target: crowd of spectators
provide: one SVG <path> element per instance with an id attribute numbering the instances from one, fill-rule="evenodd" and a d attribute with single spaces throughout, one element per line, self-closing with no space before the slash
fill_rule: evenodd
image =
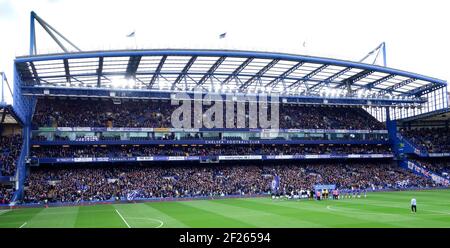
<path id="1" fill-rule="evenodd" d="M 294 106 L 280 106 L 280 126 L 284 128 L 303 129 L 344 129 L 355 130 L 359 129 L 378 130 L 387 129 L 384 125 L 364 110 L 361 108 L 326 107 L 304 106 Z"/>
<path id="2" fill-rule="evenodd" d="M 446 128 L 422 128 L 420 129 L 402 130 L 401 133 L 415 144 L 420 146 L 421 148 L 426 150 L 431 153 L 445 153 L 450 152 L 450 129 Z"/>
<path id="3" fill-rule="evenodd" d="M 448 158 L 423 158 L 414 160 L 424 167 L 436 173 L 441 176 L 446 177 L 444 178 L 450 179 L 450 159 Z"/>
<path id="4" fill-rule="evenodd" d="M 132 195 L 133 199 L 169 197 L 196 197 L 201 196 L 208 197 L 238 195 L 267 194 L 271 191 L 271 183 L 275 174 L 280 177 L 280 191 L 287 194 L 304 190 L 312 190 L 315 184 L 335 184 L 340 189 L 364 189 L 369 190 L 392 189 L 399 189 L 413 187 L 429 187 L 436 186 L 429 179 L 423 178 L 392 164 L 369 162 L 345 162 L 335 163 L 267 165 L 242 165 L 174 166 L 167 165 L 161 166 L 127 166 L 54 168 L 37 168 L 32 171 L 26 183 L 24 202 L 33 203 L 120 200 L 128 199 Z"/>
<path id="5" fill-rule="evenodd" d="M 172 112 L 179 106 L 172 106 L 169 101 L 125 101 L 120 104 L 115 104 L 110 101 L 97 100 L 39 99 L 37 105 L 33 118 L 33 127 L 137 127 L 172 128 L 171 118 Z M 280 128 L 311 129 L 368 129 L 377 130 L 386 129 L 385 126 L 361 108 L 328 107 L 318 106 L 304 106 L 281 104 L 279 114 Z M 246 123 L 249 123 L 248 106 L 246 109 Z M 203 112 L 209 108 L 209 106 L 203 106 Z"/>
<path id="6" fill-rule="evenodd" d="M 21 151 L 22 143 L 22 135 L 12 135 L 10 136 L 0 136 L 0 175 L 7 176 L 13 176 L 15 173 L 17 165 L 16 165 L 18 157 Z"/>
<path id="7" fill-rule="evenodd" d="M 184 133 L 178 136 L 173 132 L 168 133 L 164 133 L 160 135 L 154 135 L 155 133 L 143 134 L 146 136 L 138 136 L 122 137 L 119 135 L 112 135 L 109 133 L 104 134 L 98 133 L 94 135 L 89 134 L 85 135 L 78 134 L 75 138 L 70 139 L 69 136 L 64 136 L 57 134 L 54 135 L 53 140 L 51 136 L 37 135 L 32 136 L 32 141 L 75 141 L 92 142 L 101 140 L 102 141 L 115 141 L 126 140 L 139 141 L 162 140 L 167 141 L 174 140 L 197 141 L 213 141 L 217 140 L 232 141 L 248 140 L 252 141 L 259 140 L 270 140 L 275 141 L 294 140 L 292 141 L 301 140 L 315 140 L 319 141 L 328 140 L 359 140 L 363 139 L 368 141 L 377 140 L 382 140 L 387 141 L 388 139 L 387 135 L 383 135 L 372 133 L 363 134 L 365 136 L 352 134 L 332 135 L 325 133 L 311 135 L 295 136 L 294 135 L 273 137 L 264 137 L 264 135 L 255 136 L 251 136 L 246 139 L 241 136 L 235 136 L 223 135 L 223 133 L 215 133 L 210 136 L 199 133 L 192 134 L 190 133 Z"/>
<path id="8" fill-rule="evenodd" d="M 75 146 L 61 147 L 47 146 L 33 147 L 31 151 L 31 156 L 39 158 L 86 157 L 124 157 L 147 156 L 207 156 L 230 155 L 294 155 L 317 154 L 387 154 L 391 153 L 390 147 L 386 145 L 330 145 L 326 146 L 318 145 L 311 145 L 307 146 L 297 145 L 219 145 L 193 146 L 164 146 L 154 145 L 150 146 L 124 145 L 117 145 L 115 146 Z"/>
<path id="9" fill-rule="evenodd" d="M 4 185 L 0 184 L 0 205 L 5 204 L 9 204 L 12 198 L 14 191 L 12 188 Z"/>

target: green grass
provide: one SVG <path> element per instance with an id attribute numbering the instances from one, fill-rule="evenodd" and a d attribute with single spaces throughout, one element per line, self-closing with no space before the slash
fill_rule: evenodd
<path id="1" fill-rule="evenodd" d="M 416 191 L 369 193 L 367 198 L 319 201 L 299 200 L 274 200 L 267 198 L 204 200 L 165 202 L 154 202 L 134 204 L 118 204 L 66 207 L 17 209 L 4 211 L 0 209 L 0 227 L 20 228 L 47 227 L 61 227 L 65 228 L 80 227 L 108 227 L 127 228 L 128 224 L 131 228 L 148 227 L 160 227 L 164 228 L 177 227 L 450 227 L 450 190 L 432 190 L 430 191 Z M 418 213 L 413 215 L 410 211 L 410 200 L 414 196 L 418 203 Z"/>

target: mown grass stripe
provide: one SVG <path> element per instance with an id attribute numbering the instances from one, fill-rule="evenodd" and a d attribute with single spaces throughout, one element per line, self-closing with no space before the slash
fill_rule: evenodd
<path id="1" fill-rule="evenodd" d="M 228 218 L 230 218 L 245 222 L 251 225 L 259 227 L 282 227 L 300 225 L 308 226 L 313 227 L 321 227 L 320 224 L 304 221 L 297 219 L 276 214 L 269 211 L 260 211 L 262 210 L 244 208 L 238 205 L 234 205 L 223 204 L 223 201 L 215 200 L 217 201 L 191 202 L 185 202 L 183 203 L 203 210 L 213 212 L 216 214 L 222 215 Z"/>
<path id="2" fill-rule="evenodd" d="M 450 227 L 450 190 L 437 190 L 435 191 L 417 191 L 369 193 L 367 198 L 319 201 L 299 200 L 273 200 L 269 198 L 255 198 L 187 201 L 171 202 L 152 202 L 136 204 L 112 204 L 85 206 L 48 208 L 27 208 L 4 211 L 0 216 L 0 227 L 6 227 L 17 228 L 26 223 L 24 227 L 112 227 L 123 228 L 127 226 L 116 212 L 116 208 L 131 227 L 258 227 Z M 418 202 L 418 214 L 410 214 L 410 197 L 415 197 Z"/>
<path id="3" fill-rule="evenodd" d="M 208 211 L 194 207 L 189 205 L 184 202 L 172 202 L 169 204 L 156 204 L 152 205 L 152 207 L 178 220 L 187 226 L 192 227 L 256 227 L 248 223 L 238 220 L 220 215 L 214 212 Z"/>

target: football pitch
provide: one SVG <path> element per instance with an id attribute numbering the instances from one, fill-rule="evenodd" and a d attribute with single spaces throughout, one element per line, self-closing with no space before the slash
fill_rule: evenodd
<path id="1" fill-rule="evenodd" d="M 430 190 L 428 191 L 411 191 L 368 193 L 367 198 L 317 201 L 313 200 L 285 200 L 266 198 L 251 198 L 183 201 L 136 203 L 132 204 L 107 204 L 87 206 L 38 208 L 27 208 L 8 210 L 0 210 L 0 227 L 19 228 L 55 227 L 60 228 L 85 227 L 92 228 L 162 228 L 185 227 L 309 227 L 317 228 L 334 227 L 450 227 L 450 190 Z M 417 199 L 418 212 L 414 214 L 410 212 L 410 201 L 413 196 Z"/>

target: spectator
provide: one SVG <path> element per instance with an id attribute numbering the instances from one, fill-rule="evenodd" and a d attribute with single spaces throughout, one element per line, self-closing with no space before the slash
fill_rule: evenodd
<path id="1" fill-rule="evenodd" d="M 22 139 L 21 135 L 15 135 L 11 136 L 0 136 L 0 174 L 4 176 L 11 176 L 15 175 L 17 165 L 16 164 L 21 151 L 22 143 Z"/>

